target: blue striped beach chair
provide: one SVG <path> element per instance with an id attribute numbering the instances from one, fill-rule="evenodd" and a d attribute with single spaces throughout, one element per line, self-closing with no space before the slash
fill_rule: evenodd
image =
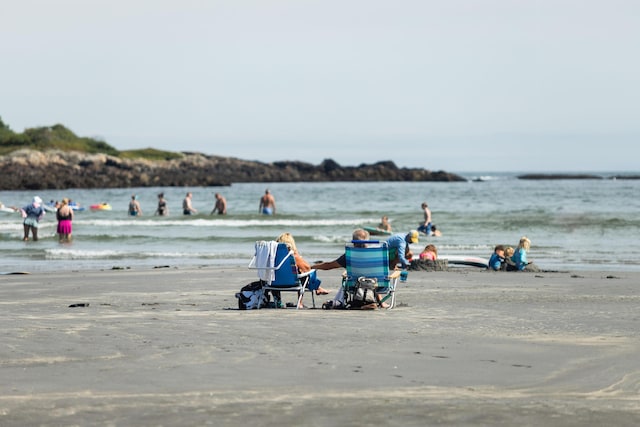
<path id="1" fill-rule="evenodd" d="M 354 294 L 357 289 L 359 281 L 362 282 L 361 278 L 368 279 L 375 279 L 378 283 L 374 286 L 370 286 L 378 299 L 378 306 L 382 306 L 385 302 L 389 304 L 389 310 L 395 306 L 395 295 L 396 287 L 400 274 L 400 270 L 394 270 L 390 275 L 389 270 L 389 250 L 386 242 L 374 241 L 353 241 L 345 247 L 346 265 L 346 273 L 343 277 L 342 287 L 345 297 L 346 304 L 349 305 L 353 300 Z"/>

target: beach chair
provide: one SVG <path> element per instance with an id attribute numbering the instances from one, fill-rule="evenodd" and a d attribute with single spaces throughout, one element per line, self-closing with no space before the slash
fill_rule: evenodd
<path id="1" fill-rule="evenodd" d="M 352 305 L 358 297 L 358 288 L 364 288 L 374 292 L 378 306 L 382 306 L 384 302 L 389 303 L 389 310 L 395 306 L 395 294 L 397 283 L 401 273 L 398 269 L 389 274 L 389 253 L 387 243 L 378 241 L 353 241 L 345 246 L 346 266 L 346 272 L 343 277 L 342 288 L 344 294 L 346 307 Z"/>
<path id="2" fill-rule="evenodd" d="M 298 274 L 293 252 L 288 248 L 286 244 L 273 241 L 258 241 L 255 245 L 256 251 L 252 259 L 249 264 L 249 268 L 257 270 L 258 277 L 262 285 L 262 293 L 271 291 L 274 296 L 274 299 L 279 298 L 280 292 L 298 292 L 296 308 L 300 307 L 309 277 L 315 270 L 308 272 Z M 312 296 L 313 306 L 315 309 L 315 299 L 311 291 Z M 274 301 L 277 307 L 281 301 Z"/>

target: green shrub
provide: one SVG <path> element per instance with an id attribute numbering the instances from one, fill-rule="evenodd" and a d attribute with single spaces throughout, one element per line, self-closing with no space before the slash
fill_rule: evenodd
<path id="1" fill-rule="evenodd" d="M 15 133 L 0 119 L 0 155 L 5 155 L 21 149 L 29 149 L 41 151 L 53 150 L 70 151 L 75 151 L 93 154 L 100 153 L 118 157 L 133 159 L 140 158 L 152 160 L 168 160 L 182 157 L 181 153 L 157 150 L 152 148 L 133 150 L 120 151 L 103 141 L 93 138 L 79 137 L 66 127 L 60 124 L 56 124 L 50 127 L 27 128 L 23 133 Z"/>

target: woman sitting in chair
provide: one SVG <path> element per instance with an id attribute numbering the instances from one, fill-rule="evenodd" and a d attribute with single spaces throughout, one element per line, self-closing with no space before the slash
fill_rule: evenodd
<path id="1" fill-rule="evenodd" d="M 311 266 L 299 253 L 294 239 L 291 233 L 286 232 L 277 237 L 276 241 L 280 243 L 284 243 L 293 253 L 298 273 L 305 273 L 311 271 Z M 319 286 L 320 282 L 315 275 L 309 276 L 309 282 L 306 287 L 311 289 L 315 288 L 314 284 L 317 282 L 316 295 L 326 295 L 330 292 Z"/>

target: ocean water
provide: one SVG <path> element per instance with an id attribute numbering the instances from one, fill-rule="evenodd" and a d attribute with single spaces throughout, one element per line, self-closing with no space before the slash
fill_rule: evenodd
<path id="1" fill-rule="evenodd" d="M 22 218 L 16 213 L 0 213 L 0 272 L 20 271 L 39 272 L 93 269 L 247 265 L 253 253 L 253 243 L 257 240 L 269 240 L 286 231 L 293 234 L 303 256 L 309 261 L 332 260 L 340 254 L 353 229 L 364 225 L 375 226 L 383 215 L 388 215 L 395 232 L 406 232 L 417 227 L 422 218 L 420 204 L 426 200 L 432 210 L 433 221 L 444 234 L 439 237 L 423 237 L 411 247 L 416 254 L 428 243 L 435 243 L 441 257 L 462 255 L 488 258 L 496 244 L 516 246 L 520 236 L 527 235 L 533 243 L 528 258 L 544 269 L 567 271 L 593 270 L 614 271 L 640 271 L 640 180 L 585 180 L 535 181 L 518 180 L 515 173 L 461 174 L 471 181 L 459 183 L 426 182 L 422 183 L 263 183 L 235 184 L 229 187 L 104 189 L 91 190 L 0 191 L 0 200 L 7 206 L 25 206 L 36 194 L 46 201 L 69 197 L 83 206 L 104 202 L 111 203 L 113 211 L 76 211 L 72 243 L 60 244 L 57 240 L 55 215 L 48 212 L 41 224 L 39 242 L 22 242 Z M 259 199 L 268 187 L 276 197 L 277 215 L 269 217 L 258 213 Z M 216 191 L 222 193 L 228 201 L 228 216 L 210 215 Z M 164 191 L 170 210 L 169 217 L 153 216 L 157 202 L 156 194 Z M 193 216 L 182 216 L 181 203 L 187 191 L 193 192 L 193 205 L 200 212 Z M 126 216 L 131 194 L 137 194 L 145 215 L 138 217 Z"/>

